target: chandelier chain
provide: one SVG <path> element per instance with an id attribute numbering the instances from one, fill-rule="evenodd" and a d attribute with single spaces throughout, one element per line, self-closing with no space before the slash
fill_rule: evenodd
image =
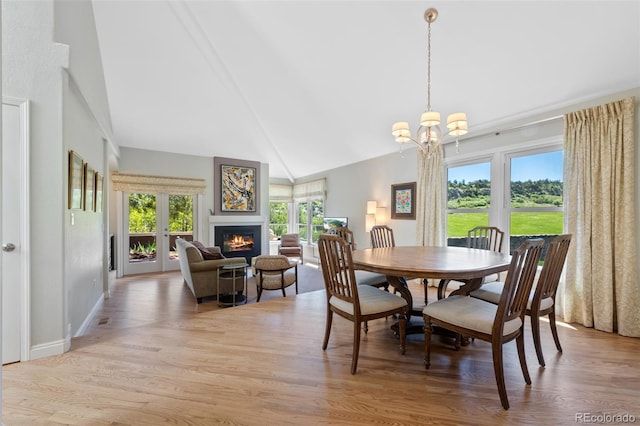
<path id="1" fill-rule="evenodd" d="M 427 55 L 428 60 L 427 73 L 427 111 L 431 111 L 431 105 L 430 100 L 431 96 L 431 22 L 428 22 L 428 32 Z"/>

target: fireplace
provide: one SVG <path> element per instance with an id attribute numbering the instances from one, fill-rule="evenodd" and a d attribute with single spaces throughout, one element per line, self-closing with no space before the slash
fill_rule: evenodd
<path id="1" fill-rule="evenodd" d="M 220 247 L 222 254 L 226 257 L 243 257 L 250 263 L 251 258 L 261 254 L 261 248 L 262 244 L 261 239 L 261 225 L 243 225 L 241 226 L 215 226 L 214 235 L 215 246 Z"/>

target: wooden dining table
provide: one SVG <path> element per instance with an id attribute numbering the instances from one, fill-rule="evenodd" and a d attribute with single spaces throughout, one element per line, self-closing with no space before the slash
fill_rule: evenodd
<path id="1" fill-rule="evenodd" d="M 481 286 L 483 277 L 491 274 L 498 273 L 508 270 L 511 260 L 510 255 L 488 250 L 453 247 L 419 246 L 398 246 L 394 247 L 361 249 L 352 251 L 353 268 L 386 274 L 389 284 L 395 288 L 407 302 L 410 308 L 409 315 L 422 317 L 422 312 L 413 309 L 413 296 L 406 282 L 406 277 L 423 279 L 425 286 L 425 306 L 427 302 L 427 279 L 439 280 L 438 289 L 438 294 L 443 295 L 449 280 L 457 280 L 464 282 L 462 286 L 450 294 L 468 294 Z"/>

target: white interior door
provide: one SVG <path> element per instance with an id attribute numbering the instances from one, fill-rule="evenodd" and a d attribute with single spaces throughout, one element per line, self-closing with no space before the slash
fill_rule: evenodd
<path id="1" fill-rule="evenodd" d="M 26 253 L 28 213 L 27 209 L 28 191 L 28 102 L 18 100 L 10 100 L 3 98 L 2 113 L 2 257 L 2 365 L 27 359 L 27 354 L 23 347 L 26 337 L 26 326 L 24 322 L 26 305 L 25 301 L 28 271 L 28 257 Z"/>

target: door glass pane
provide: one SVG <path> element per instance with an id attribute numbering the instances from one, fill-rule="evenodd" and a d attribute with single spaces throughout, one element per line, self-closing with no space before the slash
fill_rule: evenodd
<path id="1" fill-rule="evenodd" d="M 129 263 L 156 262 L 156 194 L 131 193 L 129 197 Z"/>
<path id="2" fill-rule="evenodd" d="M 171 260 L 178 259 L 178 253 L 175 242 L 178 237 L 189 241 L 193 241 L 193 196 L 189 195 L 169 195 L 169 257 Z"/>

